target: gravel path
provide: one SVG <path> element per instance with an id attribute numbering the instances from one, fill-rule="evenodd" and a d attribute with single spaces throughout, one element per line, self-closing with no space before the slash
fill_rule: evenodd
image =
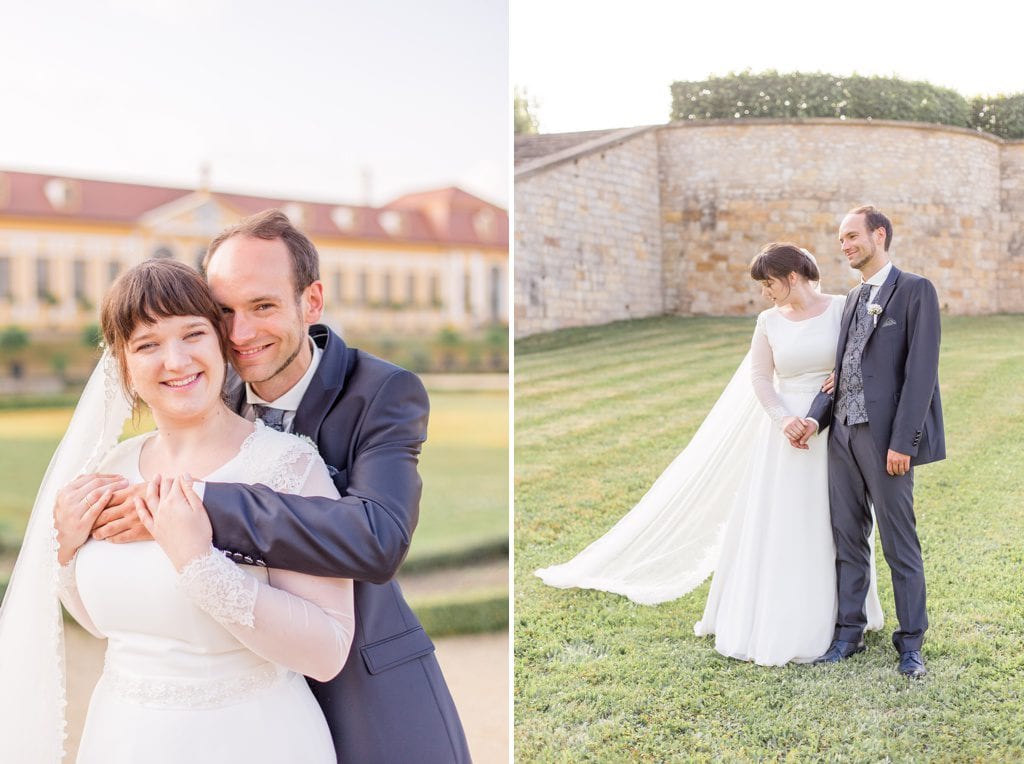
<path id="1" fill-rule="evenodd" d="M 450 687 L 465 728 L 475 764 L 502 764 L 508 761 L 509 731 L 509 639 L 506 633 L 439 638 L 435 640 L 437 656 Z M 68 671 L 69 719 L 66 761 L 74 761 L 90 693 L 102 668 L 105 641 L 95 639 L 74 623 L 65 628 Z"/>

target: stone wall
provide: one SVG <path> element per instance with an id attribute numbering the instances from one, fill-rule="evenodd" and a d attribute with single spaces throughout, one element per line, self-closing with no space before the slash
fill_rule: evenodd
<path id="1" fill-rule="evenodd" d="M 943 310 L 956 315 L 1024 311 L 1024 142 L 1008 142 L 964 129 L 915 123 L 825 120 L 773 121 L 674 123 L 619 138 L 613 162 L 598 146 L 580 146 L 572 159 L 564 152 L 546 165 L 536 159 L 524 177 L 517 171 L 515 220 L 516 334 L 520 336 L 561 327 L 664 312 L 688 315 L 751 315 L 766 307 L 747 271 L 749 261 L 766 242 L 790 240 L 816 253 L 825 290 L 842 294 L 858 282 L 838 248 L 837 227 L 845 211 L 860 204 L 874 204 L 892 218 L 895 233 L 890 255 L 899 267 L 927 276 L 935 283 Z M 660 254 L 660 269 L 638 258 L 620 260 L 601 284 L 601 260 L 590 260 L 584 298 L 569 266 L 580 259 L 574 248 L 580 231 L 622 231 L 628 225 L 633 242 L 646 232 L 645 255 Z M 548 280 L 543 323 L 529 307 L 527 287 L 537 278 L 538 244 L 543 244 L 543 263 Z M 628 189 L 630 199 L 595 209 L 581 202 L 596 190 L 610 187 Z M 661 311 L 651 299 L 645 312 L 607 311 L 607 306 L 635 302 L 635 295 L 649 294 L 656 286 L 660 291 Z M 650 216 L 632 214 L 650 202 L 640 186 L 653 190 L 660 220 L 656 230 L 636 227 Z M 625 251 L 624 242 L 592 236 L 586 248 Z M 550 212 L 553 206 L 571 218 L 571 229 Z"/>
<path id="2" fill-rule="evenodd" d="M 1000 202 L 1001 216 L 1000 244 L 1003 255 L 999 262 L 1000 274 L 998 300 L 1000 312 L 1024 312 L 1024 140 L 1005 144 L 1002 151 L 1001 194 Z"/>
<path id="3" fill-rule="evenodd" d="M 515 186 L 515 318 L 518 335 L 568 327 L 664 314 L 662 287 L 657 136 L 654 130 L 629 131 L 626 140 L 601 141 L 594 151 L 546 166 L 537 173 L 518 171 Z"/>

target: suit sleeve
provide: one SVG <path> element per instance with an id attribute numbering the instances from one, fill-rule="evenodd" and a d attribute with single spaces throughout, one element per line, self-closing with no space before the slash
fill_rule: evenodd
<path id="1" fill-rule="evenodd" d="M 402 369 L 388 376 L 368 404 L 352 438 L 353 452 L 348 467 L 347 486 L 340 499 L 310 498 L 277 493 L 262 485 L 207 483 L 203 497 L 214 529 L 214 545 L 241 559 L 248 557 L 271 567 L 315 575 L 382 583 L 392 579 L 406 556 L 418 518 L 422 484 L 417 470 L 418 458 L 426 432 L 429 405 L 425 389 L 416 375 Z M 328 431 L 321 430 L 321 440 L 331 437 Z"/>
<path id="2" fill-rule="evenodd" d="M 822 432 L 831 425 L 834 405 L 834 393 L 830 393 L 818 392 L 812 401 L 805 418 L 814 419 L 818 424 L 818 433 Z"/>
<path id="3" fill-rule="evenodd" d="M 179 587 L 194 604 L 205 611 L 252 651 L 268 660 L 321 681 L 328 681 L 340 672 L 346 661 L 354 635 L 354 602 L 352 580 L 322 577 L 274 569 L 268 570 L 268 583 L 262 583 L 225 558 L 212 546 L 208 554 L 195 558 L 183 567 L 178 576 Z M 339 496 L 323 463 L 310 449 L 305 457 L 289 465 L 295 474 L 303 476 L 302 495 Z"/>
<path id="4" fill-rule="evenodd" d="M 917 456 L 919 439 L 928 413 L 933 393 L 937 384 L 941 327 L 940 309 L 934 286 L 925 278 L 916 283 L 907 307 L 907 356 L 904 368 L 904 377 L 893 425 L 889 448 L 899 453 L 912 456 Z"/>

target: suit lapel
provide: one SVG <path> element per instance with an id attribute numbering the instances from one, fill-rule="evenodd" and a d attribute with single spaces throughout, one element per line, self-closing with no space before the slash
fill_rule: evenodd
<path id="1" fill-rule="evenodd" d="M 228 377 L 224 391 L 224 399 L 230 409 L 238 413 L 242 414 L 242 408 L 245 403 L 245 384 L 232 367 L 228 364 Z"/>
<path id="2" fill-rule="evenodd" d="M 901 273 L 895 266 L 893 266 L 885 281 L 879 290 L 873 302 L 881 306 L 882 312 L 878 317 L 880 319 L 884 312 L 887 305 L 894 293 L 898 278 Z M 872 320 L 868 327 L 868 331 L 865 341 L 865 347 L 870 340 L 877 325 L 877 320 Z"/>
<path id="3" fill-rule="evenodd" d="M 320 362 L 298 408 L 292 429 L 294 433 L 308 436 L 317 442 L 320 427 L 342 387 L 347 374 L 348 358 L 349 354 L 345 343 L 327 327 L 320 325 L 315 325 L 310 328 L 310 335 L 323 352 Z"/>
<path id="4" fill-rule="evenodd" d="M 835 369 L 840 370 L 847 339 L 854 314 L 860 287 L 858 286 L 849 291 L 844 307 L 837 349 Z"/>

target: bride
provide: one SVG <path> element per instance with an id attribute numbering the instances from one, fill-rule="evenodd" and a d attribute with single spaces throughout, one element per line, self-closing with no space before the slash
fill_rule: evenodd
<path id="1" fill-rule="evenodd" d="M 191 478 L 267 484 L 276 491 L 338 497 L 324 464 L 311 443 L 237 416 L 220 397 L 227 366 L 220 310 L 199 273 L 174 261 L 150 260 L 123 274 L 106 295 L 101 314 L 106 353 L 90 380 L 41 487 L 0 618 L 0 761 L 59 762 L 63 757 L 65 691 L 61 621 L 56 594 L 83 628 L 107 642 L 104 670 L 91 698 L 78 756 L 80 764 L 147 762 L 217 762 L 225 760 L 335 762 L 335 751 L 325 719 L 302 674 L 324 681 L 338 674 L 346 660 L 354 631 L 352 582 L 232 563 L 213 547 L 210 523 Z M 136 510 L 155 541 L 118 545 L 88 538 L 94 521 L 112 492 L 127 483 L 148 483 Z M 132 407 L 129 398 L 149 404 L 158 430 L 115 444 Z"/>
<path id="2" fill-rule="evenodd" d="M 827 378 L 834 362 L 845 296 L 822 295 L 816 288 L 820 275 L 811 255 L 793 244 L 770 244 L 754 258 L 749 272 L 775 306 L 759 314 L 748 355 L 684 451 L 674 460 L 637 505 L 603 536 L 569 562 L 537 571 L 537 575 L 550 586 L 589 588 L 621 594 L 641 604 L 656 604 L 683 596 L 715 571 L 702 619 L 694 627 L 696 635 L 715 636 L 715 649 L 723 655 L 764 665 L 814 661 L 826 650 L 832 640 L 837 602 L 834 548 L 828 502 L 826 438 L 813 436 L 804 448 L 796 445 L 804 423 L 800 416 Z M 870 628 L 879 629 L 883 620 L 872 567 L 871 587 L 865 604 Z"/>

